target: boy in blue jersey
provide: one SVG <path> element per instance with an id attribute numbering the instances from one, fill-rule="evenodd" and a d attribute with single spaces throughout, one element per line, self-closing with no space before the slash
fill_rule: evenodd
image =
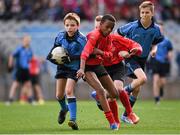
<path id="1" fill-rule="evenodd" d="M 65 61 L 65 63 L 57 66 L 57 71 L 55 76 L 56 80 L 56 97 L 60 105 L 61 109 L 59 113 L 58 119 L 58 123 L 61 124 L 65 121 L 65 118 L 68 111 L 69 111 L 70 115 L 70 119 L 68 123 L 69 126 L 74 130 L 78 130 L 78 126 L 76 122 L 76 115 L 77 109 L 76 98 L 74 94 L 74 89 L 75 85 L 78 80 L 78 78 L 76 78 L 76 73 L 78 70 L 80 66 L 80 56 L 83 49 L 86 43 L 86 37 L 80 33 L 78 29 L 80 25 L 80 20 L 79 16 L 75 13 L 68 13 L 64 18 L 64 23 L 65 31 L 59 33 L 57 37 L 55 39 L 54 46 L 53 48 L 60 46 L 61 46 L 66 49 L 71 61 Z M 65 95 L 67 96 L 68 106 L 66 103 L 66 99 Z M 51 60 L 50 55 L 48 55 L 47 59 Z"/>
<path id="2" fill-rule="evenodd" d="M 140 90 L 140 88 L 147 80 L 146 74 L 144 72 L 144 68 L 147 58 L 152 47 L 152 45 L 154 45 L 162 41 L 163 40 L 163 36 L 161 34 L 159 27 L 155 24 L 153 20 L 154 10 L 154 5 L 152 2 L 148 1 L 144 1 L 139 7 L 140 13 L 140 20 L 137 20 L 133 22 L 131 22 L 123 26 L 118 28 L 117 31 L 119 34 L 131 39 L 137 42 L 142 46 L 143 50 L 142 54 L 139 56 L 135 56 L 131 58 L 126 60 L 126 64 L 128 68 L 127 75 L 133 79 L 132 83 L 131 83 L 125 87 L 125 90 L 130 94 L 129 98 L 132 108 L 135 103 Z M 124 122 L 127 117 L 126 111 L 122 116 L 121 118 Z M 155 55 L 156 47 L 153 47 L 152 54 L 153 55 Z"/>
<path id="3" fill-rule="evenodd" d="M 153 93 L 156 105 L 157 104 L 159 104 L 160 100 L 161 95 L 162 97 L 162 93 L 162 92 L 164 92 L 159 90 L 163 90 L 164 86 L 166 83 L 166 76 L 169 74 L 170 70 L 170 62 L 172 59 L 172 53 L 173 47 L 170 41 L 166 36 L 163 41 L 157 44 L 157 49 L 156 56 L 154 58 L 154 63 L 152 67 L 153 75 Z M 161 32 L 163 33 L 163 25 L 162 23 L 158 23 L 160 27 Z"/>
<path id="4" fill-rule="evenodd" d="M 16 90 L 21 83 L 22 85 L 22 90 L 21 94 L 23 95 L 26 91 L 26 94 L 29 99 L 28 99 L 31 104 L 33 100 L 32 97 L 32 88 L 30 80 L 29 67 L 29 63 L 32 57 L 32 51 L 30 47 L 31 36 L 26 35 L 23 37 L 23 41 L 22 45 L 18 46 L 12 54 L 10 55 L 8 63 L 8 69 L 11 70 L 13 69 L 13 78 L 14 80 L 10 89 L 9 96 L 9 98 L 7 104 L 8 105 L 13 102 L 14 99 L 13 98 L 15 94 Z M 13 65 L 14 63 L 15 60 L 15 65 Z"/>

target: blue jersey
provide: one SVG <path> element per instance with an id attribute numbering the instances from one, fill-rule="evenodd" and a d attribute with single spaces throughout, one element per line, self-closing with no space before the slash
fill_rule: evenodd
<path id="1" fill-rule="evenodd" d="M 79 56 L 79 59 L 73 60 L 69 63 L 68 64 L 64 64 L 64 66 L 69 68 L 73 70 L 78 70 L 80 66 L 80 56 L 83 49 L 85 45 L 87 40 L 86 41 L 86 37 L 83 34 L 78 31 L 77 31 L 72 39 L 69 39 L 67 33 L 65 32 L 60 32 L 56 38 L 55 41 L 54 45 L 57 46 L 61 46 L 66 49 L 68 53 L 70 56 L 71 57 L 75 57 Z"/>
<path id="2" fill-rule="evenodd" d="M 160 42 L 163 40 L 163 36 L 162 36 L 159 28 L 153 21 L 152 24 L 146 29 L 144 28 L 140 22 L 140 20 L 135 20 L 137 21 L 131 22 L 123 26 L 118 28 L 117 31 L 120 35 L 124 36 L 133 40 L 139 43 L 142 47 L 143 51 L 140 57 L 143 58 L 147 58 L 151 49 L 151 46 Z"/>
<path id="3" fill-rule="evenodd" d="M 29 69 L 29 61 L 31 60 L 33 52 L 32 54 L 32 52 L 31 48 L 26 48 L 21 45 L 22 46 L 18 46 L 17 49 L 12 53 L 14 54 L 12 54 L 15 59 L 16 59 L 15 68 L 18 68 Z"/>
<path id="4" fill-rule="evenodd" d="M 157 52 L 155 58 L 157 60 L 162 63 L 169 63 L 168 56 L 168 52 L 174 49 L 173 48 L 173 47 L 170 41 L 168 40 L 170 39 L 164 38 L 164 40 L 158 44 L 157 45 L 158 49 L 157 47 Z"/>

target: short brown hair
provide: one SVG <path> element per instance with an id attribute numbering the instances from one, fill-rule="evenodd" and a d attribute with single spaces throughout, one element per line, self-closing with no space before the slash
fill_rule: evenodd
<path id="1" fill-rule="evenodd" d="M 154 12 L 154 4 L 150 1 L 145 1 L 141 3 L 139 7 L 139 11 L 140 10 L 143 8 L 149 7 L 152 12 Z"/>
<path id="2" fill-rule="evenodd" d="M 65 20 L 70 19 L 72 19 L 76 21 L 79 26 L 80 24 L 80 17 L 75 13 L 72 12 L 67 14 L 66 15 L 63 20 L 65 24 Z"/>

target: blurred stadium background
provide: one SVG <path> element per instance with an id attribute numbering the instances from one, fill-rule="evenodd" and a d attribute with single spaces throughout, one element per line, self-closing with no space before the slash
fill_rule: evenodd
<path id="1" fill-rule="evenodd" d="M 118 21 L 116 27 L 138 18 L 138 4 L 143 0 L 0 0 L 0 101 L 4 101 L 7 100 L 9 89 L 12 81 L 11 76 L 7 70 L 7 64 L 8 56 L 19 43 L 20 43 L 21 39 L 20 39 L 24 33 L 29 33 L 32 37 L 32 42 L 31 46 L 34 52 L 34 54 L 40 57 L 45 58 L 53 44 L 56 34 L 60 31 L 64 29 L 63 23 L 62 21 L 65 14 L 72 11 L 78 13 L 81 18 L 81 23 L 80 30 L 85 34 L 93 29 L 94 25 L 93 19 L 97 15 L 102 14 L 109 13 L 114 15 Z M 172 42 L 174 46 L 174 54 L 171 68 L 171 72 L 165 92 L 165 99 L 180 99 L 180 93 L 179 89 L 180 85 L 180 75 L 179 68 L 177 64 L 178 53 L 180 56 L 180 0 L 152 0 L 155 4 L 156 8 L 155 17 L 156 20 L 163 20 L 165 27 L 165 34 L 169 37 Z M 43 89 L 43 93 L 46 100 L 55 100 L 55 81 L 54 76 L 55 70 L 55 66 L 48 62 L 42 66 L 41 77 L 41 84 Z M 89 93 L 91 92 L 91 88 L 87 84 L 80 80 L 76 87 L 76 93 L 77 97 L 84 100 L 90 98 Z M 151 76 L 149 76 L 148 83 L 144 86 L 142 92 L 141 90 L 140 98 L 145 99 L 152 99 L 152 85 Z M 180 57 L 178 60 L 180 61 Z"/>

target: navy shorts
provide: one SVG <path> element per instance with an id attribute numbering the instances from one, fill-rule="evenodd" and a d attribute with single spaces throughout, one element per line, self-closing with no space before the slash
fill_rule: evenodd
<path id="1" fill-rule="evenodd" d="M 58 66 L 57 71 L 55 77 L 56 79 L 65 78 L 63 79 L 68 79 L 68 78 L 72 79 L 76 81 L 78 81 L 78 78 L 76 77 L 77 73 L 77 70 L 73 70 L 66 67 L 62 67 Z"/>
<path id="2" fill-rule="evenodd" d="M 132 58 L 126 60 L 126 65 L 127 71 L 126 75 L 130 77 L 135 79 L 136 78 L 137 78 L 135 74 L 134 73 L 135 70 L 139 68 L 140 68 L 144 71 L 147 58 L 132 57 Z"/>
<path id="3" fill-rule="evenodd" d="M 109 74 L 107 72 L 103 65 L 86 65 L 85 68 L 85 72 L 86 72 L 90 71 L 95 73 L 98 78 Z"/>
<path id="4" fill-rule="evenodd" d="M 38 75 L 30 75 L 31 79 L 32 86 L 33 85 L 35 85 L 40 83 L 40 76 Z"/>
<path id="5" fill-rule="evenodd" d="M 164 77 L 168 75 L 169 75 L 170 71 L 170 64 L 168 63 L 162 63 L 158 61 L 155 59 L 154 61 L 154 65 L 152 67 L 153 74 L 159 74 L 160 77 Z"/>
<path id="6" fill-rule="evenodd" d="M 18 68 L 15 73 L 15 80 L 21 83 L 23 83 L 29 81 L 30 81 L 30 74 L 28 69 Z"/>
<path id="7" fill-rule="evenodd" d="M 125 64 L 122 62 L 120 62 L 120 63 L 112 65 L 113 66 L 105 66 L 105 68 L 112 79 L 113 81 L 116 80 L 120 80 L 124 82 L 125 72 Z"/>

